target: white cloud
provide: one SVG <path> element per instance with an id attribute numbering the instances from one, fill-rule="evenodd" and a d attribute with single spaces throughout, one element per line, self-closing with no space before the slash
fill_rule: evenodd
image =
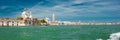
<path id="1" fill-rule="evenodd" d="M 1 10 L 8 8 L 12 6 L 1 6 L 0 9 L 3 9 Z"/>
<path id="2" fill-rule="evenodd" d="M 38 18 L 45 17 L 45 16 L 52 16 L 53 13 L 55 13 L 56 16 L 58 16 L 58 17 L 63 17 L 64 18 L 64 17 L 68 17 L 69 15 L 70 17 L 76 17 L 77 16 L 77 17 L 81 17 L 81 16 L 87 16 L 87 17 L 102 17 L 102 16 L 112 16 L 105 13 L 102 13 L 103 11 L 112 11 L 112 10 L 118 10 L 118 8 L 120 8 L 120 6 L 119 5 L 116 5 L 116 6 L 109 6 L 110 4 L 112 4 L 111 2 L 98 2 L 96 3 L 95 1 L 100 1 L 100 0 L 75 0 L 70 2 L 70 3 L 67 4 L 59 4 L 52 7 L 44 7 L 39 5 L 40 3 L 39 3 L 37 5 L 31 8 L 32 11 L 33 12 L 33 16 L 38 17 Z M 82 5 L 79 5 L 79 6 L 71 6 L 71 5 L 74 5 L 74 4 L 80 4 L 85 2 L 95 2 L 95 3 L 92 4 L 90 5 L 87 5 L 87 6 L 82 6 Z M 100 5 L 100 7 L 99 6 L 97 8 L 96 5 Z M 68 6 L 67 8 L 66 6 Z M 76 13 L 77 11 L 78 13 Z M 106 6 L 106 5 L 108 5 Z M 69 6 L 70 6 L 70 7 Z M 82 7 L 81 7 L 82 6 Z M 82 8 L 83 7 L 83 8 Z"/>

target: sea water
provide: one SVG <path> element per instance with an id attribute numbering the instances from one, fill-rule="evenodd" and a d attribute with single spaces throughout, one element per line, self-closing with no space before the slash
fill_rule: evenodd
<path id="1" fill-rule="evenodd" d="M 120 25 L 80 25 L 74 26 L 76 25 L 71 25 L 67 26 L 68 25 L 64 26 L 30 26 L 16 27 L 0 27 L 0 40 L 105 40 L 110 39 L 110 35 L 114 33 L 120 32 Z"/>

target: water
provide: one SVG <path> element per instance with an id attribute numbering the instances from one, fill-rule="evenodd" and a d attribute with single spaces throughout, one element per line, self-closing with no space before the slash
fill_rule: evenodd
<path id="1" fill-rule="evenodd" d="M 120 32 L 120 25 L 83 25 L 79 26 L 41 26 L 27 27 L 0 27 L 0 40 L 105 40 L 109 39 L 110 34 Z"/>

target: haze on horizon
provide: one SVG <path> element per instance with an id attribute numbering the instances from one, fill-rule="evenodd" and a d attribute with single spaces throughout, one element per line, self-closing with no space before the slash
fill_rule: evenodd
<path id="1" fill-rule="evenodd" d="M 53 13 L 54 13 L 57 20 L 72 21 L 96 21 L 100 22 L 98 21 L 103 22 L 116 22 L 120 21 L 120 0 L 0 0 L 0 18 L 8 18 L 6 17 L 14 18 L 18 16 L 21 16 L 21 14 L 25 7 L 26 8 L 27 8 L 31 10 L 32 12 L 33 17 L 40 18 L 44 18 L 46 16 L 50 17 L 50 19 Z"/>

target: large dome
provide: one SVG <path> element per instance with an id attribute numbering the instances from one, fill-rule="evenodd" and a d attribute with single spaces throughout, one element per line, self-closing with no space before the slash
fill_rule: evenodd
<path id="1" fill-rule="evenodd" d="M 32 18 L 31 11 L 30 11 L 26 9 L 22 12 L 22 18 Z"/>

